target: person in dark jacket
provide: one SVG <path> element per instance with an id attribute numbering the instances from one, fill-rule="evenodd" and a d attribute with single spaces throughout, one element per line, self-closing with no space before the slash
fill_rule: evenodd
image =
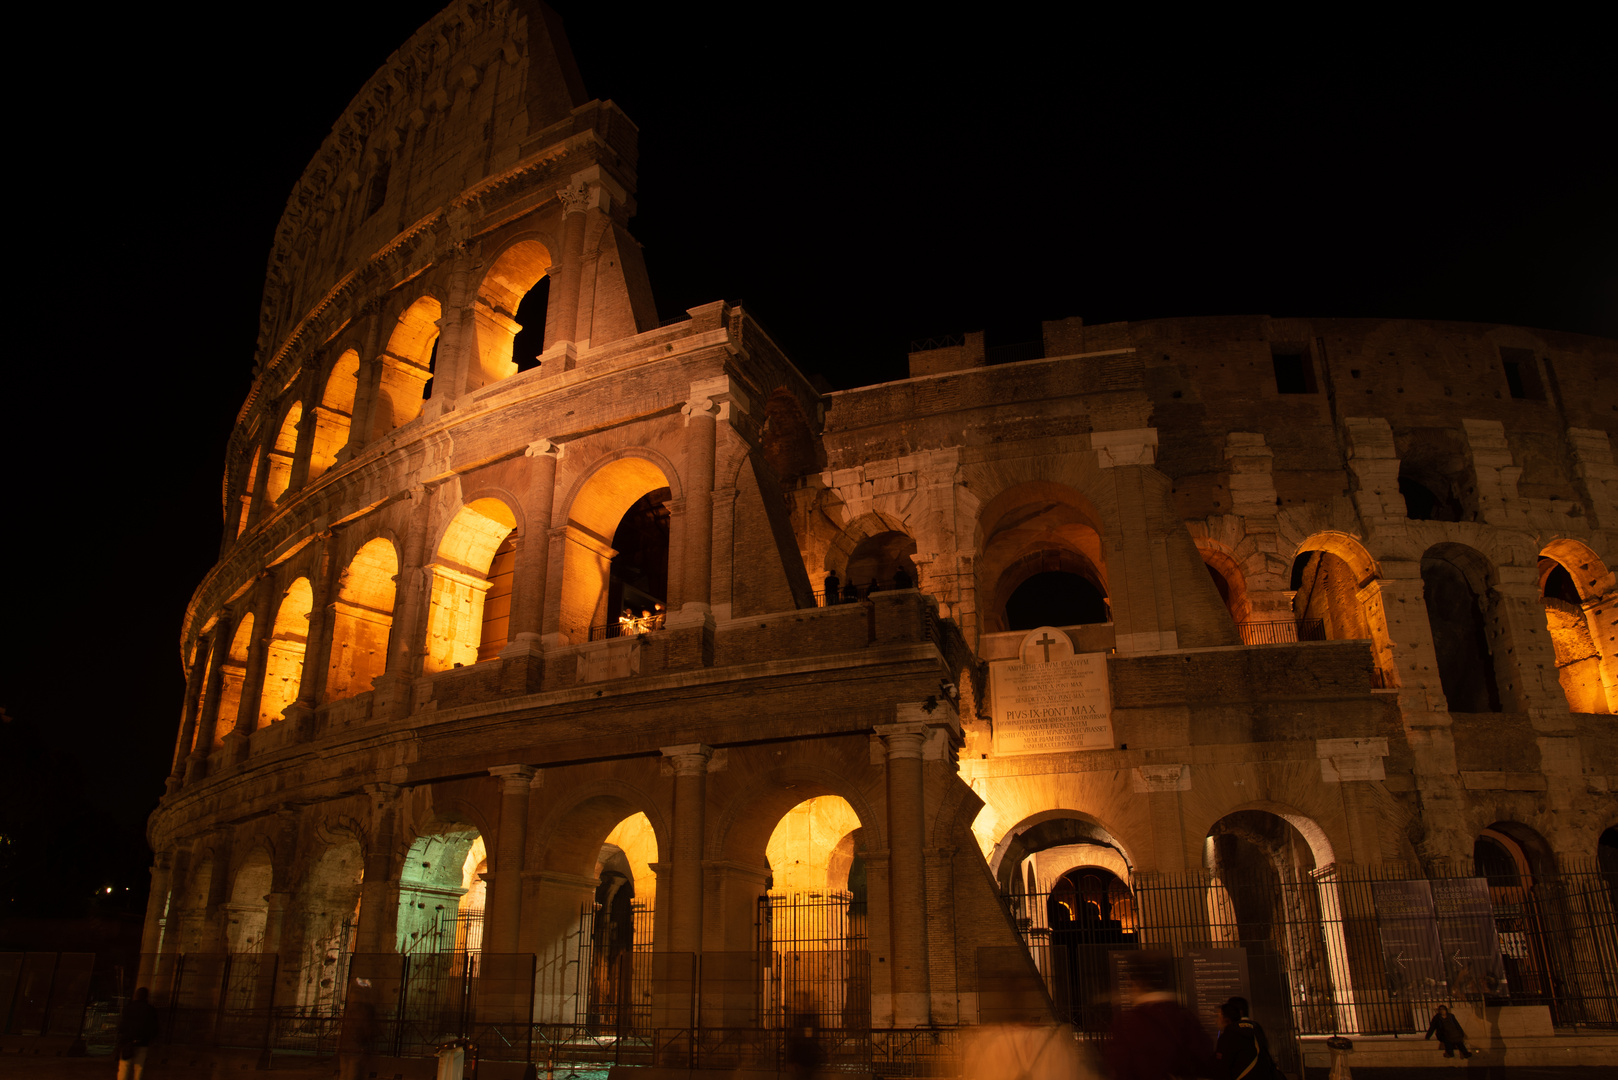
<path id="1" fill-rule="evenodd" d="M 140 1080 L 151 1042 L 155 1039 L 158 1029 L 158 1011 L 150 1004 L 147 987 L 139 987 L 122 1012 L 117 1029 L 118 1080 Z"/>
<path id="2" fill-rule="evenodd" d="M 1268 1047 L 1267 1038 L 1262 1028 L 1248 1016 L 1249 1006 L 1245 998 L 1232 997 L 1220 1006 L 1218 1021 L 1220 1032 L 1215 1046 L 1216 1076 L 1220 1080 L 1272 1080 L 1279 1075 Z"/>
<path id="3" fill-rule="evenodd" d="M 1208 1037 L 1196 1015 L 1179 1000 L 1156 973 L 1143 972 L 1125 989 L 1128 999 L 1114 1020 L 1108 1054 L 1114 1080 L 1185 1080 L 1212 1075 L 1213 1062 Z"/>
<path id="4" fill-rule="evenodd" d="M 1463 1058 L 1470 1058 L 1471 1054 L 1465 1046 L 1465 1032 L 1446 1005 L 1440 1005 L 1434 1014 L 1424 1037 L 1430 1039 L 1436 1034 L 1444 1052 L 1443 1057 L 1453 1058 L 1457 1049 Z"/>

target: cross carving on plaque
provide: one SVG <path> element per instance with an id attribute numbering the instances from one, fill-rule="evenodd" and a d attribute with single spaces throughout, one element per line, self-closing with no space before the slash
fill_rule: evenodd
<path id="1" fill-rule="evenodd" d="M 1044 654 L 1044 662 L 1049 663 L 1050 659 L 1049 653 L 1051 645 L 1056 643 L 1055 639 L 1051 638 L 1048 632 L 1034 644 L 1043 646 Z"/>

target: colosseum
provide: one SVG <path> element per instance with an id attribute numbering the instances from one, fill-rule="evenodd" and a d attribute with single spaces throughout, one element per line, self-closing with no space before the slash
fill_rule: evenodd
<path id="1" fill-rule="evenodd" d="M 352 1075 L 429 1075 L 441 1044 L 468 1040 L 491 1076 L 524 1066 L 775 1070 L 786 1030 L 819 1029 L 826 1059 L 875 1076 L 945 1070 L 976 1028 L 1057 1018 L 1096 1038 L 1132 989 L 1165 977 L 1199 1009 L 1241 988 L 1290 1073 L 1326 1063 L 1325 1036 L 1351 1034 L 1358 1067 L 1441 1063 L 1419 1036 L 1438 1002 L 1455 1005 L 1480 1053 L 1507 1064 L 1597 1064 L 1618 1054 L 1618 585 L 1609 566 L 1618 543 L 1618 343 L 1511 326 L 1371 319 L 1223 317 L 1089 325 L 1057 318 L 1022 356 L 993 355 L 979 333 L 922 343 L 901 380 L 834 392 L 806 378 L 742 306 L 717 300 L 661 321 L 634 236 L 637 126 L 610 101 L 588 96 L 556 16 L 532 0 L 457 1 L 407 41 L 358 93 L 291 194 L 269 257 L 253 381 L 223 462 L 221 557 L 191 598 L 179 641 L 188 681 L 168 789 L 148 828 L 155 855 L 141 974 L 169 1019 L 168 1037 L 264 1052 L 339 1052 Z"/>

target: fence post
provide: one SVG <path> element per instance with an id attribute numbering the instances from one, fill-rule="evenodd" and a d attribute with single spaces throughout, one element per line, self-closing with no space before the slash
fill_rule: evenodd
<path id="1" fill-rule="evenodd" d="M 397 1057 L 402 1056 L 402 1050 L 405 1014 L 408 1003 L 408 990 L 410 967 L 410 956 L 406 954 L 400 957 L 401 966 L 399 988 L 396 1005 L 395 1028 L 393 1043 L 393 1056 Z"/>
<path id="2" fill-rule="evenodd" d="M 533 1051 L 534 1003 L 537 991 L 537 956 L 530 954 L 530 986 L 528 994 L 528 1019 L 526 1027 L 526 1035 L 527 1047 L 525 1060 L 530 1064 L 534 1060 Z"/>
<path id="3" fill-rule="evenodd" d="M 270 956 L 270 976 L 268 984 L 272 989 L 272 993 L 265 1005 L 266 1018 L 264 1028 L 263 1051 L 263 1065 L 267 1070 L 272 1053 L 274 1022 L 274 1011 L 273 988 L 278 980 L 279 955 L 273 952 Z M 262 970 L 260 984 L 262 985 Z M 256 992 L 261 988 L 255 988 Z"/>

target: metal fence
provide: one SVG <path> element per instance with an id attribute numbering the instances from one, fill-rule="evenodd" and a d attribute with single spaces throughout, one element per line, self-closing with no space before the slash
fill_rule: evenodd
<path id="1" fill-rule="evenodd" d="M 1327 641 L 1323 619 L 1300 618 L 1294 619 L 1267 621 L 1247 621 L 1236 624 L 1244 645 L 1284 644 L 1300 642 Z"/>
<path id="2" fill-rule="evenodd" d="M 761 1027 L 776 1028 L 812 1026 L 823 1029 L 862 1029 L 870 1027 L 871 1013 L 867 904 L 845 891 L 771 894 L 759 898 L 755 928 L 758 955 L 760 959 L 758 1021 Z"/>

